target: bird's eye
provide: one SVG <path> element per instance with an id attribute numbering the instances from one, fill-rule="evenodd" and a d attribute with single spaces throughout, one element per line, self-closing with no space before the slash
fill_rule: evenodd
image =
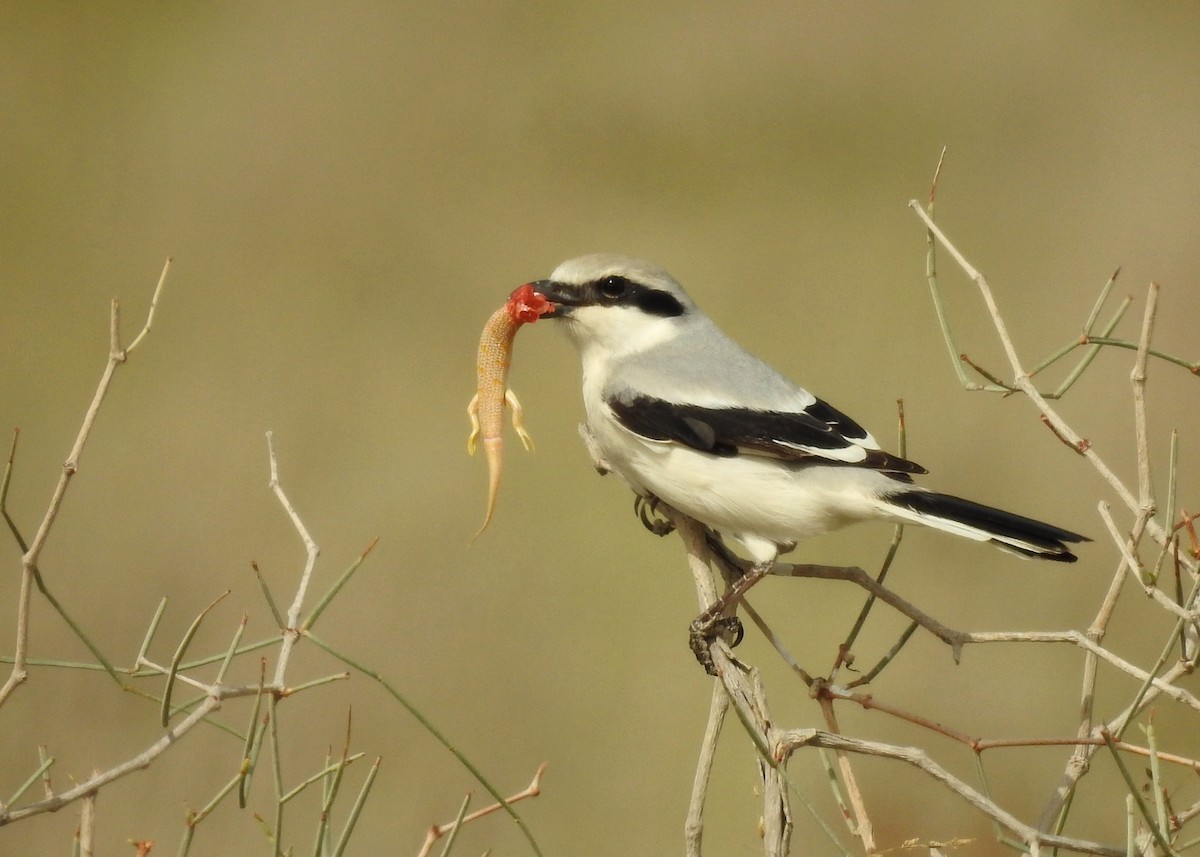
<path id="1" fill-rule="evenodd" d="M 598 290 L 603 297 L 610 299 L 615 299 L 619 298 L 625 294 L 629 286 L 629 282 L 624 278 L 619 276 L 609 276 L 599 281 L 598 286 Z"/>

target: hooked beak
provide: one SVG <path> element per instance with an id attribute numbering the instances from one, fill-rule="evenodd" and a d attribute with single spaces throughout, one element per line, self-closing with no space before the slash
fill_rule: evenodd
<path id="1" fill-rule="evenodd" d="M 530 284 L 536 293 L 544 296 L 551 303 L 551 309 L 542 315 L 542 319 L 561 318 L 569 316 L 573 307 L 580 305 L 579 296 L 573 293 L 569 286 L 548 279 L 535 281 Z"/>

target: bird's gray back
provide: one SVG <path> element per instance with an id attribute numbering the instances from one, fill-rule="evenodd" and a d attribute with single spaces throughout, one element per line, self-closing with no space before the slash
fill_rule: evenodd
<path id="1" fill-rule="evenodd" d="M 676 336 L 647 350 L 621 356 L 614 361 L 609 377 L 621 381 L 606 384 L 605 395 L 615 395 L 623 399 L 643 395 L 700 405 L 721 406 L 735 403 L 742 407 L 781 411 L 802 410 L 814 401 L 813 396 L 787 379 L 722 333 L 710 319 L 702 315 L 684 320 Z"/>

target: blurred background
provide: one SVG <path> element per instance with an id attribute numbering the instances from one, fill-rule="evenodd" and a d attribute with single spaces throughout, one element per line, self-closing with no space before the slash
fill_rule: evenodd
<path id="1" fill-rule="evenodd" d="M 164 258 L 175 260 L 151 333 L 117 375 L 41 563 L 48 584 L 117 664 L 131 664 L 159 598 L 171 599 L 151 655 L 165 663 L 195 614 L 227 588 L 192 650 L 221 651 L 244 611 L 250 641 L 274 630 L 249 566 L 257 560 L 280 602 L 291 601 L 303 548 L 269 490 L 265 430 L 274 431 L 284 486 L 322 549 L 313 593 L 321 592 L 376 535 L 380 545 L 322 620 L 321 635 L 393 680 L 505 793 L 520 789 L 546 760 L 545 794 L 520 808 L 547 854 L 676 854 L 711 687 L 685 644 L 696 601 L 678 540 L 648 535 L 617 480 L 597 478 L 575 432 L 581 413 L 577 357 L 551 323 L 523 329 L 511 378 L 538 446 L 531 456 L 510 439 L 499 509 L 490 530 L 469 546 L 485 507 L 485 464 L 464 454 L 478 333 L 512 288 L 583 252 L 614 251 L 650 258 L 672 271 L 729 334 L 895 446 L 896 399 L 907 406 L 909 456 L 931 469 L 926 483 L 1093 535 L 1076 567 L 1047 567 L 934 533 L 909 530 L 891 578 L 895 589 L 951 626 L 974 630 L 1086 628 L 1117 563 L 1096 508 L 1112 492 L 1041 426 L 1027 401 L 963 393 L 952 372 L 925 286 L 925 233 L 905 202 L 926 195 L 940 148 L 950 147 L 938 194 L 938 220 L 992 283 L 1028 364 L 1075 338 L 1106 278 L 1123 265 L 1117 293 L 1137 298 L 1123 331 L 1136 338 L 1146 283 L 1162 283 L 1157 346 L 1196 360 L 1200 288 L 1200 10 L 1184 5 L 1060 3 L 608 3 L 7 3 L 0 6 L 0 367 L 0 439 L 22 429 L 8 506 L 28 538 L 36 527 L 106 360 L 109 299 L 120 298 L 126 341 L 139 329 Z M 359 677 L 296 696 L 280 707 L 289 785 L 318 770 L 353 707 L 354 748 L 384 761 L 350 853 L 415 853 L 429 824 L 451 820 L 464 793 L 490 799 L 437 743 L 369 680 Z M 1073 735 L 1082 656 L 1063 646 L 968 649 L 961 665 L 921 633 L 872 687 L 878 697 L 979 737 Z M 48 747 L 58 788 L 125 759 L 160 735 L 156 706 L 118 691 L 103 675 L 39 668 L 0 714 L 0 793 L 7 797 Z M 98 807 L 99 854 L 126 853 L 128 839 L 154 839 L 173 854 L 186 810 L 204 805 L 237 768 L 241 744 L 211 728 L 195 732 L 153 767 L 103 791 Z M 858 763 L 882 849 L 913 839 L 972 838 L 964 853 L 994 852 L 991 828 L 958 800 L 896 764 Z M 823 675 L 863 600 L 849 584 L 769 580 L 752 597 L 801 663 Z M 1135 485 L 1128 351 L 1109 351 L 1062 405 L 1063 414 Z M 705 843 L 712 855 L 759 854 L 754 750 L 732 721 L 719 751 Z M 1154 363 L 1150 388 L 1155 476 L 1165 482 L 1167 432 L 1183 429 L 1181 503 L 1194 509 L 1196 380 L 1180 368 Z M 985 757 L 994 794 L 1014 813 L 1035 821 L 1069 752 L 995 751 Z M 962 349 L 995 372 L 1006 370 L 977 296 L 945 257 L 942 276 Z M 974 776 L 969 751 L 876 713 L 840 708 L 847 734 L 926 746 L 952 772 Z M 778 723 L 819 726 L 818 707 L 753 632 L 743 656 L 762 667 Z M 1120 842 L 1125 800 L 1105 759 L 1067 833 Z M 893 533 L 875 524 L 802 545 L 796 560 L 877 567 Z M 224 805 L 199 829 L 192 854 L 267 853 L 262 828 L 249 814 Z M 0 830 L 3 853 L 65 853 L 78 818 L 76 807 Z M 1153 661 L 1168 628 L 1161 614 L 1127 597 L 1109 640 L 1125 657 Z M 35 602 L 32 657 L 84 660 L 88 655 L 41 600 Z M 461 853 L 529 854 L 515 825 L 499 816 L 466 830 Z M 20 551 L 6 538 L 0 548 L 0 650 L 11 654 Z M 837 819 L 817 756 L 806 753 L 790 768 L 797 786 L 832 825 Z M 871 665 L 905 624 L 879 608 L 856 650 Z M 1196 729 L 1167 705 L 1158 712 L 1163 749 L 1196 754 Z M 331 658 L 302 645 L 289 673 L 295 683 L 341 670 Z M 287 845 L 310 848 L 317 806 L 312 800 L 289 815 Z M 1111 718 L 1136 686 L 1102 671 L 1099 714 Z M 833 852 L 798 802 L 795 854 Z M 270 777 L 255 780 L 254 809 L 269 813 Z M 242 729 L 250 706 L 239 702 L 220 716 Z M 233 679 L 253 681 L 258 656 L 247 656 Z M 1194 776 L 1173 770 L 1185 806 Z"/>

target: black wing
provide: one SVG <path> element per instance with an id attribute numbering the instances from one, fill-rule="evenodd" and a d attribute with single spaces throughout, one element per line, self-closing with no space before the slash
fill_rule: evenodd
<path id="1" fill-rule="evenodd" d="M 802 464 L 825 464 L 863 467 L 895 474 L 920 474 L 928 472 L 918 464 L 860 443 L 870 436 L 860 425 L 819 399 L 802 412 L 761 411 L 743 408 L 714 408 L 679 404 L 648 396 L 630 398 L 609 397 L 607 404 L 624 427 L 650 440 L 675 442 L 696 450 L 719 456 L 754 454 Z"/>

